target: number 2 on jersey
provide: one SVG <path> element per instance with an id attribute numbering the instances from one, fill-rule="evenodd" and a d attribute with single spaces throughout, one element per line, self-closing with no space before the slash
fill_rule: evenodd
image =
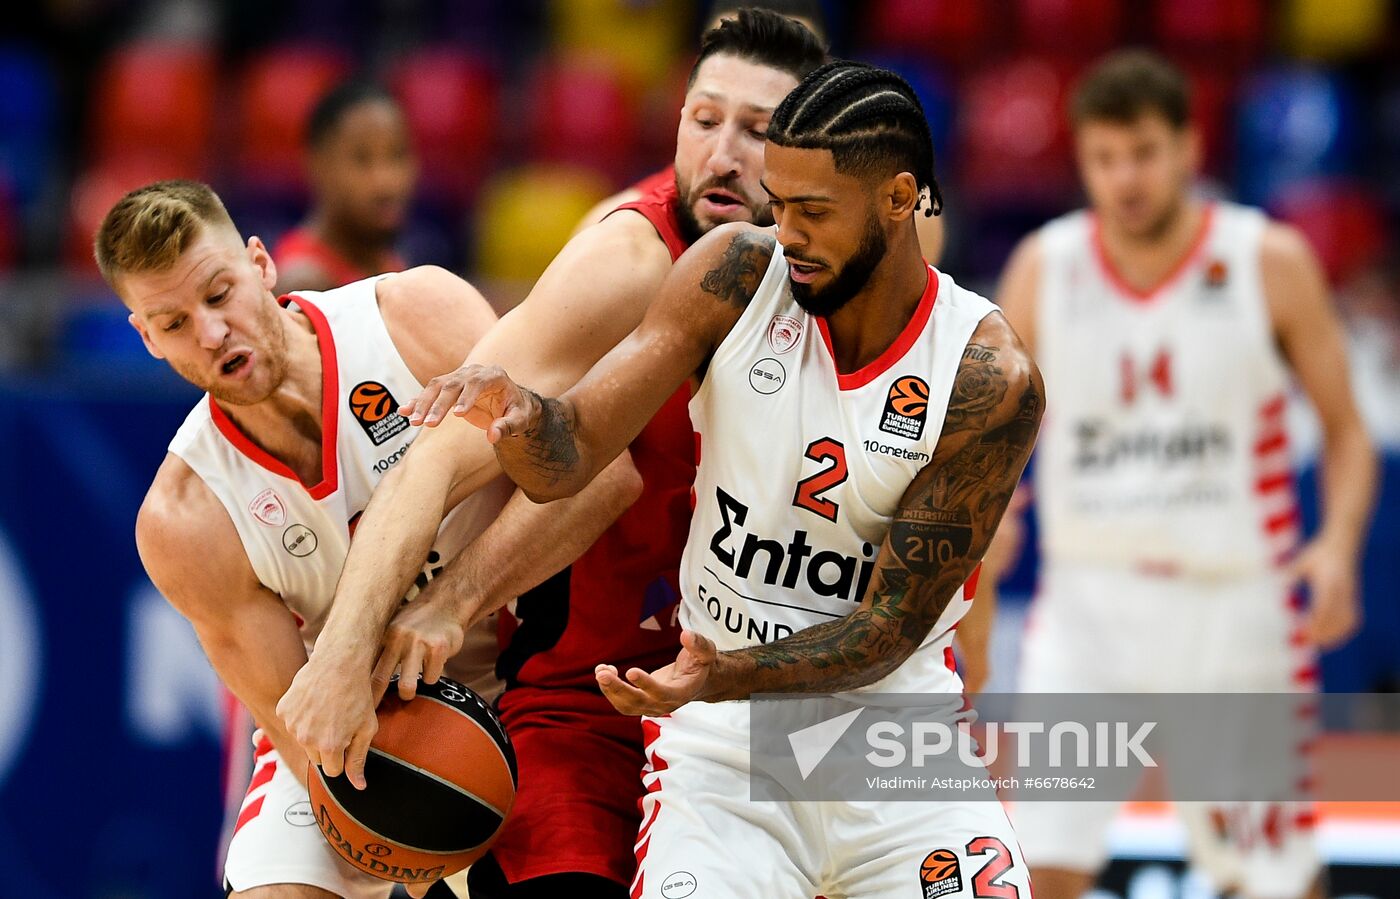
<path id="1" fill-rule="evenodd" d="M 847 463 L 843 444 L 831 438 L 822 438 L 812 442 L 806 449 L 804 456 L 814 461 L 831 463 L 816 473 L 798 482 L 792 505 L 805 509 L 833 522 L 837 520 L 840 505 L 820 495 L 826 491 L 844 482 L 848 476 Z"/>

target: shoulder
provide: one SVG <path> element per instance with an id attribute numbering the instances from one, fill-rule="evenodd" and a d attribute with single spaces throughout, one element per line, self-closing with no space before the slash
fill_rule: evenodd
<path id="1" fill-rule="evenodd" d="M 629 257 L 635 256 L 641 264 L 662 269 L 670 268 L 671 256 L 663 241 L 650 221 L 636 210 L 620 210 L 575 235 L 560 253 L 560 260 L 575 259 L 599 260 L 615 253 L 627 253 Z M 614 258 L 609 260 L 614 264 L 623 260 Z"/>
<path id="2" fill-rule="evenodd" d="M 241 581 L 256 582 L 241 541 L 227 510 L 199 476 L 180 458 L 170 453 L 163 461 L 138 513 L 135 531 L 137 547 L 142 561 L 153 582 L 168 599 L 188 615 L 197 610 L 192 607 L 219 602 L 223 590 L 234 588 Z"/>
<path id="3" fill-rule="evenodd" d="M 602 221 L 620 205 L 638 200 L 643 196 L 642 192 L 634 187 L 630 187 L 595 204 L 584 216 L 572 232 L 576 235 L 585 229 Z"/>
<path id="4" fill-rule="evenodd" d="M 1000 370 L 1010 383 L 1029 383 L 1036 368 L 1030 353 L 1005 316 L 999 311 L 992 311 L 983 317 L 974 330 L 965 349 L 960 368 L 965 368 L 988 364 Z"/>
<path id="5" fill-rule="evenodd" d="M 1328 285 L 1320 263 L 1310 244 L 1297 228 L 1270 219 L 1264 226 L 1259 243 L 1259 273 L 1269 317 L 1275 330 L 1283 334 L 1292 334 L 1315 324 L 1319 315 L 1331 315 Z"/>
<path id="6" fill-rule="evenodd" d="M 776 237 L 771 230 L 744 223 L 730 223 L 716 228 L 696 242 L 676 263 L 677 277 L 694 277 L 699 274 L 698 283 L 701 290 L 736 306 L 743 307 L 753 298 L 775 254 L 779 252 Z"/>
<path id="7" fill-rule="evenodd" d="M 1259 251 L 1261 264 L 1266 274 L 1281 272 L 1299 272 L 1315 263 L 1315 254 L 1306 239 L 1298 229 L 1285 223 L 1274 220 L 1267 220 L 1260 236 Z"/>
<path id="8" fill-rule="evenodd" d="M 376 296 L 381 316 L 391 339 L 412 373 L 421 381 L 456 367 L 497 320 L 494 310 L 478 290 L 460 277 L 438 266 L 419 266 L 400 273 L 385 276 L 376 282 Z"/>

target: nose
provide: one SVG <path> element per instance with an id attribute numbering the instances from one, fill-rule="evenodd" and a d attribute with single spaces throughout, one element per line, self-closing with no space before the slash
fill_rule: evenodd
<path id="1" fill-rule="evenodd" d="M 736 126 L 727 123 L 717 136 L 712 150 L 707 160 L 707 168 L 712 175 L 722 178 L 737 176 L 742 166 L 739 147 L 741 135 Z"/>
<path id="2" fill-rule="evenodd" d="M 201 347 L 211 350 L 216 350 L 223 346 L 230 332 L 229 328 L 222 314 L 218 310 L 203 307 L 193 315 L 198 340 Z"/>
<path id="3" fill-rule="evenodd" d="M 774 213 L 775 223 L 777 227 L 777 241 L 786 249 L 799 249 L 805 246 L 808 241 L 807 235 L 801 231 L 797 225 L 798 219 L 797 215 L 787 206 Z"/>

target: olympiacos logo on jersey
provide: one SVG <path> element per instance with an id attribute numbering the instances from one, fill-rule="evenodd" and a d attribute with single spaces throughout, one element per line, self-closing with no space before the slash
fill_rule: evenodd
<path id="1" fill-rule="evenodd" d="M 802 322 L 792 317 L 780 314 L 775 314 L 770 321 L 767 333 L 767 339 L 774 352 L 780 355 L 789 352 L 797 343 L 800 338 L 803 328 Z"/>
<path id="2" fill-rule="evenodd" d="M 267 488 L 258 494 L 249 504 L 249 512 L 260 522 L 271 527 L 282 527 L 286 522 L 287 514 L 285 504 L 279 495 L 271 488 Z"/>

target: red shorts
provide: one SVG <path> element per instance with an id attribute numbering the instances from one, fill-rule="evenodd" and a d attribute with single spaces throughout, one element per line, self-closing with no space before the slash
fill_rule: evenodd
<path id="1" fill-rule="evenodd" d="M 499 699 L 500 715 L 514 746 L 519 770 L 519 786 L 511 814 L 492 852 L 509 883 L 560 873 L 589 873 L 629 885 L 635 873 L 634 847 L 640 822 L 639 802 L 642 795 L 643 737 L 639 718 L 619 714 L 601 693 L 561 688 L 518 687 L 507 690 Z"/>

